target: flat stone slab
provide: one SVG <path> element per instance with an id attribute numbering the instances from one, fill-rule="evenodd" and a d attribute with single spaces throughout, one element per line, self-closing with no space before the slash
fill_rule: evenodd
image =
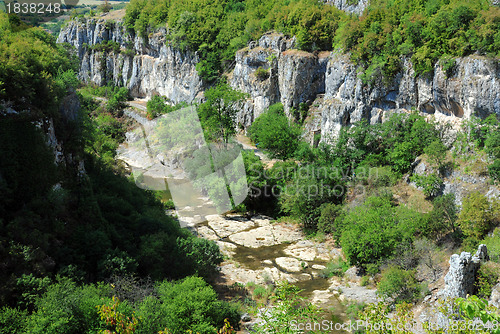
<path id="1" fill-rule="evenodd" d="M 270 246 L 280 244 L 286 242 L 293 242 L 300 239 L 302 237 L 300 232 L 289 227 L 276 224 L 256 228 L 249 231 L 241 232 L 232 235 L 228 238 L 235 243 L 247 247 L 256 248 L 264 246 Z"/>
<path id="2" fill-rule="evenodd" d="M 286 255 L 300 259 L 304 261 L 314 261 L 317 255 L 316 249 L 312 246 L 301 246 L 299 241 L 299 243 L 293 244 L 287 247 L 284 251 Z"/>
<path id="3" fill-rule="evenodd" d="M 303 269 L 302 264 L 303 262 L 306 267 L 307 265 L 306 263 L 302 261 L 302 262 L 295 258 L 291 257 L 279 257 L 274 260 L 279 267 L 288 272 L 301 272 Z"/>
<path id="4" fill-rule="evenodd" d="M 220 216 L 207 216 L 208 221 L 208 225 L 216 232 L 216 234 L 222 238 L 225 238 L 236 233 L 244 231 L 253 228 L 257 224 L 250 220 L 245 221 L 241 220 L 226 219 Z"/>
<path id="5" fill-rule="evenodd" d="M 237 246 L 231 243 L 222 241 L 216 241 L 217 245 L 219 246 L 220 250 L 222 253 L 223 254 L 230 257 L 234 256 Z"/>
<path id="6" fill-rule="evenodd" d="M 225 262 L 221 267 L 221 272 L 227 277 L 234 281 L 244 284 L 246 284 L 250 282 L 254 282 L 258 284 L 265 284 L 271 282 L 276 282 L 286 280 L 292 283 L 299 282 L 293 275 L 281 272 L 281 271 L 274 267 L 266 267 L 262 269 L 256 270 L 252 270 L 239 266 L 238 266 L 233 263 L 229 263 Z"/>
<path id="7" fill-rule="evenodd" d="M 314 264 L 310 267 L 313 269 L 318 270 L 322 270 L 326 269 L 326 266 L 322 265 Z"/>
<path id="8" fill-rule="evenodd" d="M 216 241 L 220 239 L 212 229 L 206 226 L 201 226 L 197 228 L 197 232 L 199 236 L 208 240 Z"/>
<path id="9" fill-rule="evenodd" d="M 357 302 L 370 303 L 377 303 L 383 300 L 376 294 L 377 290 L 375 289 L 371 289 L 364 287 L 354 285 L 350 287 L 342 286 L 337 286 L 335 285 L 330 287 L 330 290 L 336 290 L 340 292 L 340 296 L 342 299 L 346 299 L 353 300 Z M 339 290 L 340 287 L 340 291 Z"/>

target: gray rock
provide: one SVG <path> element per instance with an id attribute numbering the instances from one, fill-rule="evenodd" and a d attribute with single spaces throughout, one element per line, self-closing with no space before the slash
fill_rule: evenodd
<path id="1" fill-rule="evenodd" d="M 291 273 L 294 272 L 299 272 L 303 270 L 303 269 L 307 267 L 307 263 L 302 261 L 302 262 L 294 258 L 290 257 L 279 257 L 275 259 L 277 265 L 284 270 Z"/>
<path id="2" fill-rule="evenodd" d="M 489 300 L 489 304 L 495 307 L 500 307 L 500 283 L 499 283 L 495 285 L 492 290 L 492 293 Z"/>
<path id="3" fill-rule="evenodd" d="M 104 86 L 109 80 L 120 86 L 126 86 L 133 97 L 146 97 L 156 94 L 167 96 L 175 103 L 182 101 L 192 102 L 202 90 L 202 82 L 195 68 L 200 58 L 193 52 L 183 52 L 171 46 L 166 40 L 166 29 L 160 29 L 146 40 L 133 34 L 129 34 L 120 21 L 115 23 L 106 21 L 102 19 L 88 18 L 90 19 L 74 20 L 70 21 L 61 31 L 57 41 L 61 43 L 68 43 L 75 47 L 80 60 L 79 78 L 85 82 Z M 112 51 L 104 52 L 90 49 L 91 47 L 107 41 L 116 42 L 120 48 L 119 52 Z"/>
<path id="4" fill-rule="evenodd" d="M 368 6 L 369 2 L 369 0 L 360 0 L 353 2 L 355 1 L 345 0 L 323 0 L 325 3 L 330 4 L 341 10 L 345 11 L 346 12 L 361 15 L 366 7 Z"/>
<path id="5" fill-rule="evenodd" d="M 488 260 L 487 247 L 483 244 L 479 246 L 478 250 L 474 256 L 467 252 L 462 252 L 460 255 L 456 254 L 452 255 L 449 261 L 450 265 L 449 270 L 444 279 L 445 281 L 445 286 L 443 290 L 439 292 L 439 296 L 446 298 L 452 298 L 461 297 L 463 298 L 473 293 L 475 276 L 482 262 Z"/>
<path id="6" fill-rule="evenodd" d="M 241 321 L 246 322 L 247 322 L 251 321 L 251 317 L 248 313 L 244 313 L 241 317 Z"/>
<path id="7" fill-rule="evenodd" d="M 282 103 L 288 116 L 292 117 L 291 108 L 297 109 L 301 103 L 316 104 L 304 127 L 308 132 L 304 137 L 312 140 L 314 134 L 321 134 L 321 141 L 334 141 L 342 126 L 348 126 L 365 118 L 372 124 L 382 122 L 394 113 L 407 113 L 415 108 L 430 117 L 434 117 L 442 126 L 442 137 L 448 146 L 455 138 L 460 119 L 467 119 L 474 115 L 482 117 L 495 113 L 500 116 L 500 67 L 497 60 L 473 55 L 457 59 L 453 73 L 448 77 L 440 63 L 435 64 L 433 76 L 417 76 L 409 58 L 402 59 L 402 69 L 389 84 L 378 80 L 372 85 L 365 85 L 359 77 L 360 68 L 352 63 L 348 54 L 333 52 L 311 53 L 295 50 L 296 40 L 277 33 L 269 33 L 236 53 L 234 71 L 228 75 L 230 85 L 250 95 L 237 114 L 237 123 L 247 129 L 257 117 L 271 105 L 278 102 Z M 57 42 L 66 42 L 76 47 L 81 64 L 79 74 L 83 81 L 103 85 L 109 81 L 126 86 L 134 97 L 146 97 L 156 94 L 166 95 L 174 102 L 200 100 L 204 86 L 195 69 L 199 59 L 196 53 L 181 51 L 169 45 L 165 28 L 157 30 L 146 39 L 128 33 L 121 22 L 111 23 L 101 19 L 91 18 L 71 21 L 61 31 Z M 331 4 L 349 12 L 360 13 L 369 1 L 361 0 L 355 5 L 346 0 L 327 0 Z M 105 41 L 115 41 L 120 47 L 120 52 L 99 52 L 88 47 Z M 268 72 L 268 77 L 257 78 L 255 73 L 260 67 Z"/>

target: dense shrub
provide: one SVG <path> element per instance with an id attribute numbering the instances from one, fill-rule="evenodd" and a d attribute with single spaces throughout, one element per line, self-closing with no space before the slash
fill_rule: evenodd
<path id="1" fill-rule="evenodd" d="M 427 215 L 426 224 L 422 227 L 422 231 L 426 236 L 434 238 L 436 237 L 443 236 L 450 232 L 454 232 L 457 230 L 456 221 L 458 211 L 455 204 L 455 198 L 454 194 L 446 194 L 433 199 L 433 210 Z"/>
<path id="2" fill-rule="evenodd" d="M 299 139 L 302 132 L 301 128 L 297 125 L 288 120 L 283 111 L 283 106 L 280 104 L 275 104 L 260 116 L 256 118 L 249 130 L 250 139 L 260 148 L 269 151 L 271 156 L 284 160 L 292 157 L 299 144 Z"/>
<path id="3" fill-rule="evenodd" d="M 0 65 L 0 100 L 13 102 L 18 111 L 31 109 L 31 116 L 50 116 L 57 117 L 57 107 L 61 100 L 66 94 L 66 87 L 60 87 L 55 79 L 58 74 L 70 70 L 76 70 L 76 64 L 62 45 L 56 43 L 55 37 L 48 34 L 40 28 L 24 29 L 22 24 L 17 24 L 14 20 L 10 21 L 8 16 L 3 11 L 0 15 L 0 59 L 6 60 Z"/>
<path id="4" fill-rule="evenodd" d="M 495 226 L 500 222 L 500 206 L 498 200 L 494 199 L 490 200 L 485 196 L 476 191 L 470 194 L 463 200 L 462 209 L 459 214 L 457 222 L 465 236 L 470 239 L 471 242 L 476 243 L 480 240 Z"/>
<path id="5" fill-rule="evenodd" d="M 324 166 L 311 164 L 298 168 L 292 180 L 283 188 L 279 198 L 281 209 L 285 212 L 290 214 L 300 219 L 306 228 L 313 231 L 317 229 L 318 220 L 321 215 L 321 205 L 328 203 L 333 203 L 340 204 L 347 188 L 341 174 L 338 174 L 339 169 L 335 166 Z"/>
<path id="6" fill-rule="evenodd" d="M 170 100 L 164 96 L 154 95 L 147 103 L 147 115 L 150 120 L 161 115 L 169 113 L 180 109 L 188 106 L 187 102 L 183 102 L 178 104 L 172 104 Z"/>
<path id="7" fill-rule="evenodd" d="M 412 302 L 420 297 L 421 289 L 420 285 L 416 279 L 416 270 L 404 270 L 397 267 L 390 267 L 383 271 L 381 279 L 377 287 L 377 293 L 381 295 L 385 298 L 391 298 L 395 303 L 406 302 Z"/>
<path id="8" fill-rule="evenodd" d="M 391 256 L 398 245 L 412 240 L 415 232 L 420 224 L 418 214 L 404 207 L 394 207 L 388 199 L 375 197 L 371 197 L 366 200 L 364 204 L 351 210 L 345 215 L 340 223 L 342 234 L 340 239 L 343 251 L 351 265 L 358 265 L 364 267 L 370 263 L 378 263 L 380 260 Z"/>
<path id="9" fill-rule="evenodd" d="M 421 175 L 415 174 L 411 176 L 410 180 L 415 183 L 417 187 L 421 187 L 425 196 L 428 197 L 433 197 L 437 196 L 440 192 L 443 184 L 443 180 L 436 173 L 432 173 L 428 175 Z"/>
<path id="10" fill-rule="evenodd" d="M 255 72 L 254 74 L 258 80 L 263 81 L 269 78 L 270 74 L 269 69 L 265 69 L 261 67 L 259 67 Z"/>

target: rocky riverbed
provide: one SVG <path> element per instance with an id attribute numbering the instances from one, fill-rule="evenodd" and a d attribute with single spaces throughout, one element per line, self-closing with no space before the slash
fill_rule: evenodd
<path id="1" fill-rule="evenodd" d="M 225 258 L 220 267 L 221 277 L 228 285 L 238 283 L 245 285 L 249 283 L 262 284 L 273 284 L 279 281 L 286 280 L 296 285 L 303 290 L 302 295 L 326 310 L 338 320 L 345 319 L 345 303 L 341 302 L 348 299 L 358 302 L 377 302 L 375 290 L 360 286 L 360 279 L 355 272 L 355 268 L 351 268 L 344 278 L 325 278 L 324 272 L 329 262 L 337 260 L 341 255 L 341 249 L 335 247 L 334 243 L 330 240 L 320 242 L 306 239 L 304 234 L 297 224 L 276 221 L 271 217 L 262 215 L 232 214 L 219 215 L 206 209 L 212 206 L 208 198 L 201 196 L 188 196 L 181 203 L 176 199 L 176 209 L 166 213 L 177 217 L 181 226 L 206 239 L 216 242 Z M 168 189 L 170 183 L 185 187 L 189 182 L 180 178 L 181 173 L 173 173 L 174 167 L 170 172 L 169 183 L 165 182 L 165 176 L 154 172 L 158 169 L 165 170 L 169 157 L 142 151 L 139 146 L 134 144 L 139 140 L 137 131 L 127 133 L 127 142 L 120 146 L 117 157 L 129 166 L 131 170 L 143 169 L 147 166 L 140 183 L 137 179 L 138 186 L 154 189 L 159 184 Z M 130 109 L 125 115 L 134 119 L 143 126 L 151 126 L 150 121 Z M 196 192 L 185 191 L 191 194 Z"/>

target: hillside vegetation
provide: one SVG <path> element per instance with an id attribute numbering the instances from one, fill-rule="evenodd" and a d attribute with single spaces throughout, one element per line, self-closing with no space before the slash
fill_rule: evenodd
<path id="1" fill-rule="evenodd" d="M 95 333 L 108 331 L 123 333 L 157 333 L 168 328 L 173 333 L 183 333 L 189 329 L 202 333 L 214 333 L 223 326 L 225 317 L 235 326 L 240 318 L 235 306 L 218 300 L 215 291 L 204 281 L 212 277 L 223 258 L 215 242 L 194 237 L 189 231 L 180 228 L 178 221 L 165 214 L 165 208 L 153 193 L 139 189 L 133 181 L 120 174 L 113 158 L 118 144 L 124 137 L 124 127 L 117 121 L 125 96 L 129 95 L 126 89 L 112 89 L 106 107 L 74 91 L 79 85 L 70 53 L 56 43 L 54 38 L 41 29 L 10 25 L 6 15 L 0 14 L 0 142 L 0 310 L 0 333 Z M 56 165 L 54 147 L 48 146 L 49 123 L 53 123 L 60 156 Z M 59 106 L 69 98 L 72 103 L 63 103 L 66 109 L 60 112 Z M 70 108 L 75 103 L 82 107 Z"/>
<path id="2" fill-rule="evenodd" d="M 353 61 L 366 69 L 365 77 L 368 82 L 380 74 L 390 78 L 401 68 L 401 56 L 410 57 L 418 74 L 433 72 L 433 66 L 438 59 L 446 59 L 446 68 L 451 69 L 454 63 L 452 58 L 476 53 L 496 57 L 500 56 L 500 8 L 491 5 L 489 0 L 466 1 L 462 0 L 373 0 L 360 18 L 345 13 L 315 0 L 217 0 L 213 1 L 197 0 L 192 1 L 184 0 L 161 1 L 157 0 L 131 0 L 126 12 L 125 25 L 146 38 L 155 28 L 167 25 L 170 42 L 181 48 L 200 52 L 202 60 L 197 70 L 205 80 L 211 81 L 232 64 L 236 50 L 245 47 L 249 41 L 256 40 L 265 32 L 274 30 L 297 38 L 298 49 L 312 51 L 339 48 L 350 53 Z"/>

